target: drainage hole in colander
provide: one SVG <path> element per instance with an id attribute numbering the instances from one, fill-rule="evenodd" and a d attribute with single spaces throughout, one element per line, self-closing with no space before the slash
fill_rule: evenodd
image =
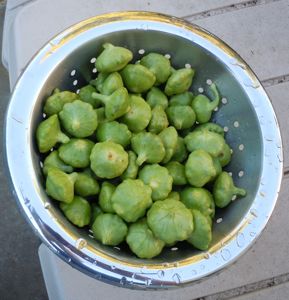
<path id="1" fill-rule="evenodd" d="M 238 148 L 239 148 L 240 151 L 243 151 L 245 147 L 243 144 L 240 144 Z"/>
<path id="2" fill-rule="evenodd" d="M 239 122 L 238 121 L 234 121 L 233 125 L 235 128 L 239 127 Z"/>
<path id="3" fill-rule="evenodd" d="M 91 64 L 95 63 L 96 59 L 94 56 L 92 59 L 91 57 L 90 63 L 93 63 Z"/>
<path id="4" fill-rule="evenodd" d="M 74 80 L 73 83 L 74 87 L 75 86 L 78 84 L 78 80 Z"/>
<path id="5" fill-rule="evenodd" d="M 168 59 L 172 58 L 171 57 L 171 56 L 172 55 L 168 54 L 163 55 Z"/>
<path id="6" fill-rule="evenodd" d="M 225 131 L 223 132 L 228 132 L 229 130 L 230 129 L 226 126 L 225 125 L 223 129 Z"/>
<path id="7" fill-rule="evenodd" d="M 199 93 L 203 93 L 204 91 L 205 90 L 201 87 L 199 87 L 198 90 Z"/>
<path id="8" fill-rule="evenodd" d="M 97 73 L 97 69 L 95 68 L 93 68 L 92 71 L 92 73 Z"/>
<path id="9" fill-rule="evenodd" d="M 76 70 L 72 70 L 70 74 L 71 77 L 75 76 L 76 72 Z"/>
<path id="10" fill-rule="evenodd" d="M 209 84 L 209 86 L 213 84 L 211 83 L 213 83 L 211 79 L 207 79 L 206 82 L 208 86 Z"/>
<path id="11" fill-rule="evenodd" d="M 145 53 L 145 50 L 143 49 L 139 49 L 138 52 L 141 56 L 142 55 Z"/>
<path id="12" fill-rule="evenodd" d="M 76 94 L 79 94 L 80 93 L 80 89 L 77 89 L 76 92 Z"/>
<path id="13" fill-rule="evenodd" d="M 187 63 L 185 64 L 185 68 L 190 69 L 191 68 L 191 64 Z"/>
<path id="14" fill-rule="evenodd" d="M 242 170 L 240 171 L 239 171 L 238 175 L 239 177 L 243 177 L 244 175 L 244 171 Z"/>
<path id="15" fill-rule="evenodd" d="M 222 98 L 221 101 L 223 105 L 224 103 L 224 105 L 228 103 L 228 102 L 227 98 Z"/>

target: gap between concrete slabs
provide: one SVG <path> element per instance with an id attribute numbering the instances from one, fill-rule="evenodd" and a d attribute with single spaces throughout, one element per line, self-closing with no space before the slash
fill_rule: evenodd
<path id="1" fill-rule="evenodd" d="M 255 299 L 253 300 L 261 299 L 259 300 L 272 299 L 288 299 L 284 296 L 289 296 L 289 273 L 278 276 L 258 282 L 252 283 L 235 289 L 229 290 L 219 293 L 199 298 L 196 300 L 218 300 L 222 299 L 223 300 L 230 299 L 234 298 L 234 300 L 248 300 Z M 279 296 L 279 298 L 275 298 Z"/>
<path id="2" fill-rule="evenodd" d="M 204 11 L 200 13 L 195 13 L 190 15 L 186 15 L 182 17 L 184 18 L 188 18 L 192 21 L 218 15 L 223 14 L 242 9 L 249 8 L 256 6 L 267 4 L 273 2 L 277 2 L 281 0 L 250 0 L 248 1 L 242 1 L 244 2 L 238 1 L 241 3 L 235 3 L 231 5 L 227 5 L 219 7 L 214 9 L 214 8 Z"/>
<path id="3" fill-rule="evenodd" d="M 272 286 L 268 285 L 268 287 L 264 289 L 260 290 L 247 294 L 245 294 L 235 298 L 234 300 L 253 300 L 251 299 L 258 300 L 282 300 L 289 299 L 289 283 L 287 282 L 285 283 L 279 284 L 275 286 Z"/>

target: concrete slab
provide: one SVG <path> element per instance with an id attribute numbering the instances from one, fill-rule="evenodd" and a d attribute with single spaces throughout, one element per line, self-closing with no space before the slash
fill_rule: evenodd
<path id="1" fill-rule="evenodd" d="M 205 28 L 215 34 L 226 42 L 242 56 L 246 62 L 250 65 L 261 80 L 265 80 L 269 78 L 280 76 L 289 73 L 289 53 L 288 49 L 289 41 L 289 36 L 288 32 L 289 24 L 289 2 L 286 0 L 274 1 L 265 5 L 256 6 L 248 9 L 237 10 L 232 12 L 199 20 L 194 20 L 194 17 L 187 19 Z"/>
<path id="2" fill-rule="evenodd" d="M 289 263 L 286 258 L 289 254 L 289 233 L 287 229 L 287 222 L 288 218 L 287 213 L 289 209 L 289 176 L 283 180 L 280 196 L 273 214 L 266 228 L 261 236 L 248 252 L 244 255 L 233 265 L 218 274 L 193 285 L 183 288 L 167 291 L 151 291 L 150 293 L 143 291 L 136 291 L 124 289 L 108 285 L 97 281 L 73 269 L 68 265 L 57 258 L 45 247 L 41 246 L 40 254 L 43 268 L 45 280 L 49 290 L 58 295 L 59 299 L 64 295 L 72 300 L 81 298 L 82 291 L 86 289 L 86 300 L 95 299 L 95 295 L 101 299 L 108 296 L 110 300 L 117 299 L 160 299 L 188 299 L 203 297 L 260 281 L 280 275 L 288 272 L 289 267 Z"/>
<path id="3" fill-rule="evenodd" d="M 288 97 L 289 91 L 289 82 L 284 83 L 265 88 L 271 100 L 280 125 L 284 151 L 284 165 L 285 171 L 289 170 L 289 117 L 288 119 L 289 113 Z M 289 73 L 289 67 L 288 70 Z"/>
<path id="4" fill-rule="evenodd" d="M 31 299 L 35 300 L 46 299 L 47 296 L 38 258 L 37 255 L 37 249 L 40 243 L 39 239 L 35 236 L 31 228 L 20 213 L 15 200 L 12 196 L 7 181 L 7 170 L 4 166 L 3 157 L 3 139 L 4 117 L 7 105 L 10 97 L 8 72 L 0 64 L 0 122 L 1 126 L 0 137 L 0 193 L 1 197 L 0 206 L 0 238 L 1 244 L 0 267 L 0 298 L 5 300 L 26 299 Z M 2 42 L 2 30 L 5 8 L 0 6 L 0 49 Z"/>

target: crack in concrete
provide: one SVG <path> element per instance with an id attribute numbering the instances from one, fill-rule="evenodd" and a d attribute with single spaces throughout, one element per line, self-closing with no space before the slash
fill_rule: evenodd
<path id="1" fill-rule="evenodd" d="M 275 286 L 285 283 L 289 281 L 289 273 L 286 273 L 281 275 L 264 280 L 257 282 L 249 284 L 233 289 L 207 296 L 195 299 L 198 300 L 223 300 L 228 299 L 257 291 Z"/>
<path id="2" fill-rule="evenodd" d="M 271 3 L 280 1 L 282 0 L 251 0 L 249 1 L 245 1 L 241 3 L 234 4 L 225 6 L 222 7 L 209 10 L 203 12 L 185 16 L 182 17 L 188 21 L 193 21 L 210 17 L 226 13 L 243 9 L 252 7 Z"/>
<path id="3" fill-rule="evenodd" d="M 289 80 L 289 74 L 284 74 L 286 75 L 283 75 L 271 78 L 261 81 L 263 86 L 265 87 L 269 87 L 274 85 L 281 84 L 285 82 L 288 82 Z"/>

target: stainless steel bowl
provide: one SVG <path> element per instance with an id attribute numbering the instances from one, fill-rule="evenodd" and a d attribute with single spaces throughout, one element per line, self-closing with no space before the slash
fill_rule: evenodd
<path id="1" fill-rule="evenodd" d="M 68 29 L 51 40 L 32 59 L 16 85 L 7 112 L 5 132 L 6 157 L 11 179 L 13 192 L 25 216 L 45 244 L 70 265 L 91 276 L 109 283 L 132 288 L 169 288 L 193 282 L 228 266 L 249 248 L 263 230 L 275 206 L 282 176 L 282 146 L 278 123 L 269 99 L 259 81 L 249 67 L 235 52 L 219 39 L 203 29 L 176 18 L 153 13 L 141 12 L 123 12 L 98 16 L 84 21 Z M 218 212 L 213 232 L 213 241 L 208 252 L 197 251 L 184 244 L 172 249 L 168 248 L 157 258 L 148 260 L 138 259 L 125 248 L 105 247 L 93 239 L 88 233 L 71 225 L 46 195 L 43 186 L 44 179 L 41 174 L 40 158 L 35 145 L 35 129 L 42 117 L 43 102 L 56 86 L 62 89 L 77 90 L 95 75 L 94 58 L 101 50 L 101 45 L 105 42 L 126 46 L 133 51 L 137 60 L 143 52 L 156 51 L 165 54 L 169 54 L 173 65 L 179 68 L 189 64 L 196 69 L 196 77 L 193 84 L 193 90 L 206 89 L 207 79 L 216 82 L 223 98 L 219 109 L 213 119 L 223 126 L 227 132 L 226 137 L 234 152 L 233 159 L 227 169 L 231 172 L 237 185 L 245 188 L 248 193 L 246 197 L 235 201 L 228 208 Z"/>

